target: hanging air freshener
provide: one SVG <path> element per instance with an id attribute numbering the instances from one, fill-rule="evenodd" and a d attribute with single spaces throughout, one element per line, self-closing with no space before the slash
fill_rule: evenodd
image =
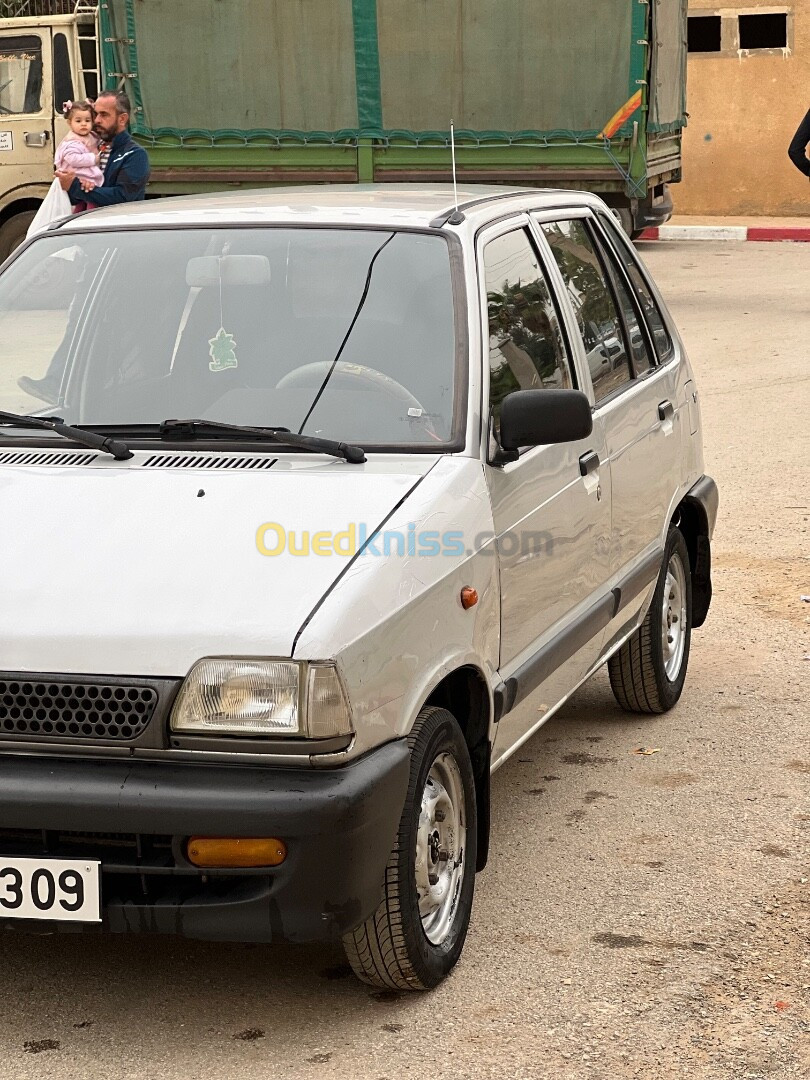
<path id="1" fill-rule="evenodd" d="M 209 339 L 209 353 L 211 360 L 208 365 L 211 372 L 218 372 L 238 367 L 238 360 L 235 352 L 236 344 L 233 335 L 226 332 L 222 325 L 213 339 Z"/>
<path id="2" fill-rule="evenodd" d="M 219 288 L 220 328 L 214 337 L 209 340 L 209 354 L 211 358 L 208 366 L 211 372 L 221 372 L 238 366 L 238 361 L 235 350 L 236 343 L 233 335 L 228 333 L 224 328 L 224 313 L 222 279 L 224 257 L 230 248 L 230 244 L 226 244 L 223 249 L 223 256 L 219 260 Z"/>

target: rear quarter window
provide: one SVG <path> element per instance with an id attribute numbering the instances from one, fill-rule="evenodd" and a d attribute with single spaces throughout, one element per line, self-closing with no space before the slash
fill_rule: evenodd
<path id="1" fill-rule="evenodd" d="M 664 362 L 673 354 L 673 343 L 659 307 L 653 296 L 647 283 L 644 274 L 633 253 L 621 235 L 613 219 L 606 215 L 600 213 L 598 220 L 609 240 L 611 248 L 624 268 L 641 310 L 648 325 L 655 349 L 658 363 Z"/>

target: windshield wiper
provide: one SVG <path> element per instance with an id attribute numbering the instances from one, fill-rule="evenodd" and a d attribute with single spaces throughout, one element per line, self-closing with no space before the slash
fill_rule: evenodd
<path id="1" fill-rule="evenodd" d="M 160 423 L 160 433 L 162 437 L 176 441 L 192 440 L 201 435 L 230 435 L 251 440 L 272 442 L 315 452 L 321 452 L 345 459 L 349 463 L 360 464 L 366 461 L 364 450 L 359 446 L 313 436 L 294 433 L 283 427 L 255 427 L 223 423 L 199 419 L 184 420 L 170 419 Z"/>
<path id="2" fill-rule="evenodd" d="M 59 417 L 42 418 L 0 411 L 0 425 L 39 428 L 53 432 L 86 447 L 108 453 L 117 460 L 132 459 L 133 455 L 126 443 L 65 424 Z"/>

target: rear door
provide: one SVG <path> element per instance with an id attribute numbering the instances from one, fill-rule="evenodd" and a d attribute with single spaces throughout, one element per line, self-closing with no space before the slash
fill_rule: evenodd
<path id="1" fill-rule="evenodd" d="M 12 29 L 0 28 L 0 196 L 27 185 L 52 180 L 54 151 L 51 37 L 49 28 L 32 26 Z"/>

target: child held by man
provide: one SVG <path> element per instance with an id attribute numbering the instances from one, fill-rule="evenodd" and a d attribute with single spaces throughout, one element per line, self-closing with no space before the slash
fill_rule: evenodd
<path id="1" fill-rule="evenodd" d="M 95 115 L 92 103 L 88 101 L 74 102 L 68 101 L 63 104 L 63 112 L 70 129 L 57 148 L 54 161 L 56 171 L 73 173 L 78 178 L 96 187 L 103 185 L 104 175 L 101 164 L 104 148 L 93 130 Z M 61 186 L 56 178 L 28 230 L 28 238 L 47 227 L 55 221 L 71 213 L 79 213 L 89 208 L 87 203 L 81 202 L 71 207 L 70 200 Z"/>
<path id="2" fill-rule="evenodd" d="M 70 128 L 69 132 L 57 147 L 55 158 L 55 170 L 63 172 L 72 172 L 80 179 L 99 187 L 103 184 L 104 174 L 100 167 L 101 151 L 101 144 L 93 129 L 95 115 L 91 101 L 75 102 L 68 101 L 63 106 L 64 114 Z M 88 207 L 86 203 L 79 203 L 74 208 L 74 212 L 80 212 Z"/>

